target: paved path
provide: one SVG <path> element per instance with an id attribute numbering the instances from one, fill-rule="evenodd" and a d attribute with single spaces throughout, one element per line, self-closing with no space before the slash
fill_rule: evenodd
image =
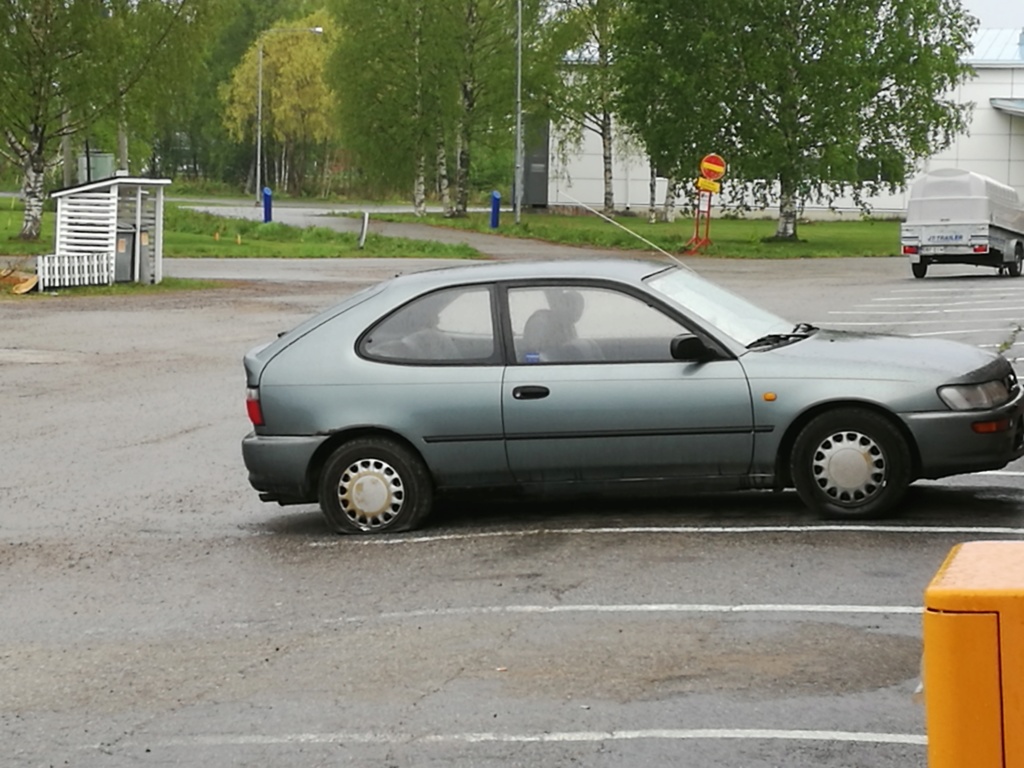
<path id="1" fill-rule="evenodd" d="M 400 237 L 454 244 L 467 244 L 491 259 L 569 259 L 599 256 L 623 256 L 621 251 L 559 245 L 536 240 L 502 236 L 431 226 L 425 224 L 386 222 L 373 218 L 374 213 L 399 211 L 398 208 L 382 206 L 361 207 L 357 206 L 313 207 L 277 206 L 274 210 L 274 220 L 284 224 L 301 227 L 318 226 L 333 229 L 337 231 L 358 233 L 363 225 L 360 217 L 341 214 L 358 214 L 365 210 L 370 213 L 369 232 L 388 237 Z M 217 215 L 243 219 L 262 220 L 262 209 L 252 205 L 203 205 L 188 205 L 188 207 Z"/>

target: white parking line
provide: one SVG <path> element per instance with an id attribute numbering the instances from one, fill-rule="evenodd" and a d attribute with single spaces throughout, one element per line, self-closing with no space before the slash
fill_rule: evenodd
<path id="1" fill-rule="evenodd" d="M 900 327 L 912 325 L 945 324 L 950 322 L 949 318 L 932 320 L 894 320 L 890 322 L 873 321 L 869 322 L 839 321 L 830 319 L 826 320 L 815 320 L 811 321 L 813 325 L 825 327 L 846 326 L 874 326 L 889 327 L 893 322 L 897 322 Z M 992 318 L 961 318 L 956 321 L 962 324 L 974 322 L 990 322 Z M 983 329 L 965 329 L 961 332 L 977 332 Z M 997 329 L 1003 332 L 1009 328 Z M 853 314 L 866 314 L 862 312 Z"/>
<path id="2" fill-rule="evenodd" d="M 971 313 L 1012 312 L 1024 311 L 1024 307 L 1014 307 L 998 306 L 996 307 L 984 307 L 949 309 L 934 309 L 910 311 L 898 310 L 884 310 L 872 309 L 868 311 L 873 315 L 913 315 L 955 315 Z M 865 310 L 831 310 L 828 315 L 865 315 Z M 950 306 L 948 303 L 942 306 Z"/>
<path id="3" fill-rule="evenodd" d="M 1021 290 L 1002 286 L 981 287 L 973 288 L 965 286 L 958 287 L 904 288 L 894 288 L 890 292 L 894 294 L 918 294 L 941 293 L 954 293 L 958 295 L 963 295 L 993 293 L 997 292 L 1002 293 Z"/>
<path id="4" fill-rule="evenodd" d="M 871 307 L 878 303 L 898 303 L 905 304 L 909 301 L 918 301 L 935 300 L 937 306 L 946 305 L 965 304 L 970 302 L 964 301 L 941 301 L 944 297 L 927 295 L 919 296 L 899 296 L 892 295 L 875 297 L 866 302 L 862 302 L 852 306 Z M 983 294 L 977 294 L 969 301 L 995 302 L 1019 300 L 1017 296 L 1000 295 L 990 298 L 977 298 Z M 957 292 L 957 298 L 964 296 L 971 297 L 970 292 Z"/>
<path id="5" fill-rule="evenodd" d="M 645 729 L 639 730 L 553 732 L 510 734 L 491 732 L 414 735 L 390 733 L 337 733 L 249 734 L 215 734 L 160 741 L 155 746 L 166 747 L 267 746 L 305 744 L 374 744 L 395 745 L 506 743 L 591 743 L 609 741 L 661 740 L 680 741 L 707 740 L 800 741 L 814 741 L 925 746 L 928 738 L 921 734 L 814 730 L 746 729 Z"/>
<path id="6" fill-rule="evenodd" d="M 976 307 L 980 304 L 989 304 L 1001 306 L 1002 302 L 1009 301 L 1005 298 L 979 299 L 967 301 L 942 301 L 912 302 L 902 298 L 880 298 L 873 299 L 869 302 L 851 305 L 855 308 L 859 308 L 863 311 L 870 312 L 878 311 L 878 306 L 884 302 L 899 303 L 900 308 L 953 307 Z M 1018 300 L 1014 297 L 1013 301 Z"/>
<path id="7" fill-rule="evenodd" d="M 1024 535 L 1024 527 L 974 526 L 863 525 L 821 524 L 798 526 L 774 525 L 750 526 L 629 526 L 617 528 L 558 528 L 519 530 L 485 531 L 470 533 L 409 536 L 391 535 L 384 537 L 338 537 L 327 540 L 310 542 L 308 546 L 316 548 L 343 546 L 384 546 L 505 537 L 519 537 L 549 535 L 654 534 L 740 534 L 763 533 L 874 532 L 890 533 L 994 535 Z"/>
<path id="8" fill-rule="evenodd" d="M 423 609 L 344 617 L 325 620 L 324 624 L 342 624 L 381 620 L 398 620 L 512 614 L 536 614 L 540 615 L 594 613 L 639 613 L 718 614 L 741 613 L 883 615 L 919 615 L 923 613 L 922 606 L 874 605 L 767 604 L 613 604 L 609 605 L 591 604 L 561 605 L 530 605 L 474 606 L 454 608 Z"/>
<path id="9" fill-rule="evenodd" d="M 996 328 L 953 329 L 949 330 L 920 332 L 907 335 L 915 337 L 948 336 L 952 336 L 964 334 L 991 333 L 1007 333 L 1015 330 L 1017 324 L 1008 324 L 1007 326 Z"/>

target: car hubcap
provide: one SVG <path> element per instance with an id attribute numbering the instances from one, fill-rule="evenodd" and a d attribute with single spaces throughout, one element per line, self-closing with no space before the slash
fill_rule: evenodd
<path id="1" fill-rule="evenodd" d="M 822 441 L 814 453 L 812 461 L 812 470 L 817 486 L 837 503 L 850 506 L 857 506 L 871 499 L 883 489 L 886 475 L 886 461 L 880 446 L 868 436 L 855 431 L 845 431 L 832 434 Z"/>
<path id="2" fill-rule="evenodd" d="M 405 497 L 404 485 L 400 476 L 392 466 L 379 459 L 362 459 L 351 464 L 342 475 L 339 483 L 338 496 L 341 509 L 348 519 L 362 530 L 380 529 L 390 524 L 401 511 Z"/>

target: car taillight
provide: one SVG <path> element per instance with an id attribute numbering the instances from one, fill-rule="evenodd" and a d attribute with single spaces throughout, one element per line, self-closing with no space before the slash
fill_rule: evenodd
<path id="1" fill-rule="evenodd" d="M 248 388 L 246 391 L 246 405 L 248 416 L 254 426 L 263 426 L 264 422 L 258 388 Z"/>
<path id="2" fill-rule="evenodd" d="M 972 249 L 974 253 L 987 253 L 989 249 L 987 245 L 974 245 Z"/>
<path id="3" fill-rule="evenodd" d="M 902 253 L 905 255 L 909 255 L 918 253 L 918 246 L 910 245 L 904 245 L 902 248 Z"/>

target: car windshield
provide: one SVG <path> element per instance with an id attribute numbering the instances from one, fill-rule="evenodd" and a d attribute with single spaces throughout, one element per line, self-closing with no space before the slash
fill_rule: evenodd
<path id="1" fill-rule="evenodd" d="M 646 279 L 648 285 L 696 317 L 724 333 L 744 346 L 771 334 L 789 334 L 794 328 L 793 323 L 761 308 L 688 270 L 675 268 L 657 274 Z"/>

